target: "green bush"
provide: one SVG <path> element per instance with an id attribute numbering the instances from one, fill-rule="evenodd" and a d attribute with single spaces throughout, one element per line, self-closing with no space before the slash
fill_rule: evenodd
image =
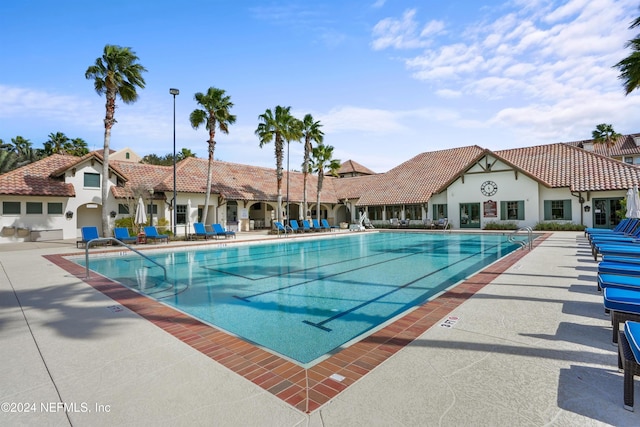
<path id="1" fill-rule="evenodd" d="M 491 221 L 486 223 L 485 222 L 484 229 L 487 230 L 517 230 L 519 227 L 517 223 L 512 221 L 505 221 L 499 222 L 495 221 Z"/>
<path id="2" fill-rule="evenodd" d="M 583 231 L 586 227 L 583 225 L 571 223 L 546 222 L 538 222 L 534 227 L 534 231 Z"/>

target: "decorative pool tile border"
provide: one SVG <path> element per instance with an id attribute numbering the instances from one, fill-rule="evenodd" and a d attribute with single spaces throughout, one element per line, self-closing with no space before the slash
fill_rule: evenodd
<path id="1" fill-rule="evenodd" d="M 453 310 L 525 256 L 529 251 L 517 250 L 510 254 L 434 299 L 423 304 L 404 316 L 387 325 L 365 338 L 307 369 L 199 321 L 189 316 L 133 291 L 94 272 L 89 280 L 85 278 L 85 268 L 64 258 L 73 254 L 47 255 L 47 259 L 104 294 L 200 352 L 266 390 L 301 411 L 312 413 L 432 327 L 438 324 Z M 536 247 L 550 235 L 546 233 L 534 240 L 533 246 Z"/>

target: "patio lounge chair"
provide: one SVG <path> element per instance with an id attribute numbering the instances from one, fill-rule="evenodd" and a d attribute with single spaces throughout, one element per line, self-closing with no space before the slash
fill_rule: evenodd
<path id="1" fill-rule="evenodd" d="M 586 237 L 590 237 L 592 235 L 618 233 L 631 232 L 630 228 L 635 228 L 638 224 L 638 220 L 633 220 L 628 218 L 624 218 L 618 225 L 612 229 L 600 228 L 595 228 L 591 227 L 589 228 L 585 228 L 584 232 Z"/>
<path id="2" fill-rule="evenodd" d="M 304 231 L 299 227 L 297 220 L 289 220 L 289 225 L 292 231 L 292 232 L 297 233 Z"/>
<path id="3" fill-rule="evenodd" d="M 339 228 L 339 226 L 330 226 L 330 225 L 327 220 L 328 219 L 322 219 L 321 222 L 322 226 L 324 229 L 332 231 L 340 229 Z"/>
<path id="4" fill-rule="evenodd" d="M 294 232 L 293 231 L 290 226 L 284 226 L 281 222 L 277 221 L 274 221 L 273 223 L 275 227 L 278 234 L 279 236 L 281 232 L 285 234 L 292 232 Z"/>
<path id="5" fill-rule="evenodd" d="M 211 238 L 215 238 L 216 237 L 216 233 L 215 232 L 207 231 L 205 225 L 202 223 L 194 223 L 194 229 L 196 238 L 202 237 L 206 240 L 211 237 Z"/>
<path id="6" fill-rule="evenodd" d="M 620 243 L 616 244 L 610 243 L 612 244 L 598 244 L 594 245 L 593 255 L 596 262 L 598 254 L 601 254 L 603 257 L 609 255 L 613 256 L 634 257 L 640 257 L 640 243 L 625 243 L 627 244 Z"/>
<path id="7" fill-rule="evenodd" d="M 613 287 L 607 287 L 603 289 L 604 301 L 604 307 L 610 311 L 613 332 L 612 339 L 614 343 L 618 343 L 619 333 L 619 324 L 629 320 L 634 321 L 640 321 L 640 290 L 636 290 Z"/>
<path id="8" fill-rule="evenodd" d="M 308 220 L 303 220 L 302 223 L 302 227 L 303 231 L 308 232 L 308 231 L 312 231 L 312 229 Z"/>
<path id="9" fill-rule="evenodd" d="M 390 220 L 390 224 L 391 228 L 398 228 L 399 226 L 399 222 L 398 218 L 391 218 Z"/>
<path id="10" fill-rule="evenodd" d="M 448 218 L 440 218 L 435 224 L 435 228 L 442 229 L 446 229 L 448 224 Z"/>
<path id="11" fill-rule="evenodd" d="M 218 223 L 214 223 L 213 225 L 212 223 L 212 228 L 217 237 L 225 236 L 225 239 L 231 237 L 236 238 L 236 233 L 233 231 L 229 231 L 225 229 Z"/>
<path id="12" fill-rule="evenodd" d="M 313 219 L 312 222 L 312 229 L 315 231 L 322 231 L 324 230 L 320 223 L 317 219 Z"/>
<path id="13" fill-rule="evenodd" d="M 597 277 L 598 290 L 610 287 L 622 288 L 640 290 L 640 277 L 638 276 L 610 273 L 599 273 Z"/>
<path id="14" fill-rule="evenodd" d="M 410 223 L 408 219 L 402 219 L 404 220 L 400 220 L 399 225 L 400 228 L 409 228 L 409 223 Z"/>
<path id="15" fill-rule="evenodd" d="M 634 401 L 634 375 L 640 375 L 640 323 L 632 321 L 625 321 L 624 332 L 619 332 L 618 353 L 618 367 L 624 370 L 623 402 L 625 410 L 633 411 Z"/>
<path id="16" fill-rule="evenodd" d="M 82 240 L 76 241 L 77 248 L 79 248 L 81 243 L 86 247 L 87 243 L 92 240 L 100 237 L 98 232 L 98 228 L 95 226 L 86 226 L 81 228 L 81 232 Z"/>
<path id="17" fill-rule="evenodd" d="M 170 235 L 163 234 L 159 234 L 155 226 L 145 226 L 144 229 L 147 241 L 150 239 L 155 241 L 157 240 L 161 240 L 159 241 L 165 240 L 168 244 L 169 236 Z"/>
<path id="18" fill-rule="evenodd" d="M 137 237 L 135 236 L 130 236 L 128 229 L 129 228 L 123 227 L 118 227 L 114 228 L 114 238 L 124 243 L 136 243 L 137 241 Z"/>

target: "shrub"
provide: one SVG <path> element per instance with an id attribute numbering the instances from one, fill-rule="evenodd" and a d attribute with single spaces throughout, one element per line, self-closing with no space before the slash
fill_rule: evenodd
<path id="1" fill-rule="evenodd" d="M 583 225 L 571 223 L 546 222 L 538 222 L 534 227 L 534 231 L 583 231 L 586 227 Z"/>
<path id="2" fill-rule="evenodd" d="M 499 222 L 495 221 L 491 221 L 486 223 L 485 222 L 484 229 L 487 230 L 517 230 L 519 227 L 517 223 L 512 221 L 507 221 Z"/>

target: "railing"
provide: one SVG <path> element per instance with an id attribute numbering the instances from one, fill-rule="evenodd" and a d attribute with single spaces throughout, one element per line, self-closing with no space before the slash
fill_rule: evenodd
<path id="1" fill-rule="evenodd" d="M 117 243 L 118 245 L 123 246 L 154 264 L 158 266 L 163 269 L 164 275 L 164 280 L 167 281 L 167 272 L 165 267 L 142 253 L 121 241 L 112 237 L 107 237 L 105 238 L 98 238 L 90 240 L 86 242 L 85 251 L 86 279 L 90 278 L 89 257 L 89 250 L 90 246 L 94 243 L 104 243 L 108 242 Z"/>
<path id="2" fill-rule="evenodd" d="M 525 249 L 527 246 L 530 251 L 532 248 L 532 243 L 533 239 L 532 232 L 532 228 L 528 226 L 526 227 L 519 228 L 509 235 L 508 241 L 512 243 L 516 243 L 521 245 L 521 249 Z M 516 239 L 516 237 L 520 231 L 527 231 L 527 240 L 522 240 Z"/>

